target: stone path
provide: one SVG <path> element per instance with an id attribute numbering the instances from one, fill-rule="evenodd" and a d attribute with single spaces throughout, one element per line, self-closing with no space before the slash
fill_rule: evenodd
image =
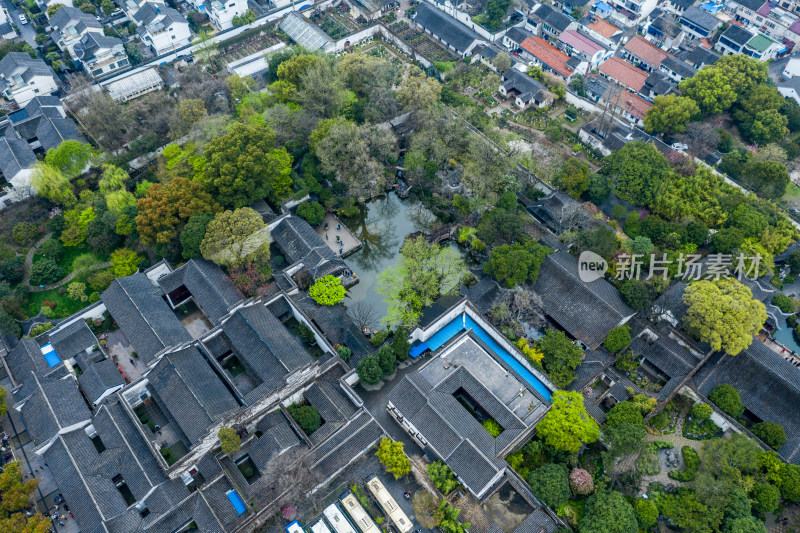
<path id="1" fill-rule="evenodd" d="M 36 252 L 40 247 L 45 242 L 52 237 L 52 233 L 47 233 L 44 237 L 35 243 L 27 253 L 25 258 L 24 267 L 24 274 L 22 282 L 21 281 L 22 285 L 29 285 L 30 277 L 30 271 L 32 264 L 33 258 Z"/>
<path id="2" fill-rule="evenodd" d="M 646 437 L 646 442 L 653 442 L 657 440 L 674 442 L 674 449 L 678 454 L 680 458 L 680 465 L 678 469 L 682 469 L 684 465 L 682 457 L 681 450 L 684 446 L 688 446 L 699 452 L 702 445 L 702 441 L 694 440 L 684 437 L 682 433 L 685 420 L 689 409 L 685 409 L 679 417 L 673 434 L 653 435 L 648 434 Z M 654 482 L 658 482 L 664 485 L 669 484 L 683 484 L 667 476 L 669 471 L 664 468 L 663 460 L 661 463 L 661 470 L 658 475 L 648 476 L 643 476 L 643 486 L 648 486 Z M 659 453 L 660 459 L 662 455 Z"/>
<path id="3" fill-rule="evenodd" d="M 70 282 L 77 276 L 81 274 L 110 267 L 113 264 L 109 261 L 103 263 L 97 264 L 87 268 L 85 271 L 77 272 L 75 271 L 69 274 L 68 276 L 57 282 L 43 287 L 37 286 L 30 286 L 30 292 L 41 292 L 57 288 Z"/>
<path id="4" fill-rule="evenodd" d="M 30 285 L 30 272 L 32 265 L 33 258 L 39 248 L 48 240 L 52 237 L 52 233 L 48 233 L 33 245 L 26 255 L 24 265 L 24 275 L 21 284 L 29 287 L 31 292 L 41 292 L 54 289 L 62 286 L 73 280 L 76 276 L 80 274 L 110 267 L 111 261 L 93 265 L 82 272 L 73 272 L 61 280 L 52 284 L 43 287 L 39 286 Z"/>

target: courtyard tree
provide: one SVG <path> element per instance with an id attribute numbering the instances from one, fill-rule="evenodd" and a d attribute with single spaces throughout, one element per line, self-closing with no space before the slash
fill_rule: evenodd
<path id="1" fill-rule="evenodd" d="M 583 444 L 588 444 L 596 441 L 599 437 L 599 427 L 592 417 L 587 413 L 581 392 L 556 391 L 553 395 L 551 408 L 537 427 L 539 434 L 545 443 L 557 450 L 572 453 L 577 452 Z"/>
<path id="2" fill-rule="evenodd" d="M 446 495 L 453 491 L 459 484 L 451 468 L 441 461 L 435 461 L 427 465 L 427 470 L 432 483 L 442 494 Z"/>
<path id="3" fill-rule="evenodd" d="M 614 353 L 618 352 L 629 345 L 631 343 L 630 328 L 626 323 L 611 330 L 602 345 L 610 352 Z"/>
<path id="4" fill-rule="evenodd" d="M 553 383 L 560 387 L 567 387 L 575 378 L 575 369 L 580 365 L 583 355 L 582 349 L 567 338 L 563 331 L 548 329 L 542 337 L 536 341 L 536 348 L 543 353 L 543 365 Z"/>
<path id="5" fill-rule="evenodd" d="M 579 525 L 581 533 L 638 533 L 638 522 L 633 508 L 620 492 L 601 491 L 592 496 L 587 500 L 584 513 Z"/>
<path id="6" fill-rule="evenodd" d="M 142 258 L 133 251 L 126 248 L 119 248 L 111 254 L 112 271 L 116 277 L 122 277 L 134 274 L 138 271 L 138 265 Z"/>
<path id="7" fill-rule="evenodd" d="M 735 418 L 740 417 L 744 411 L 744 406 L 741 400 L 738 390 L 731 385 L 723 383 L 716 386 L 709 395 L 709 400 L 726 413 Z"/>
<path id="8" fill-rule="evenodd" d="M 218 432 L 218 437 L 220 441 L 221 448 L 223 453 L 230 454 L 239 450 L 241 446 L 241 439 L 235 430 L 230 427 L 222 427 Z"/>
<path id="9" fill-rule="evenodd" d="M 417 323 L 424 307 L 431 305 L 440 296 L 454 293 L 468 272 L 463 259 L 456 249 L 429 243 L 425 237 L 420 236 L 415 239 L 407 239 L 400 250 L 400 256 L 398 264 L 387 269 L 378 276 L 378 292 L 384 295 L 389 307 L 386 322 L 391 325 L 413 326 Z"/>
<path id="10" fill-rule="evenodd" d="M 753 189 L 758 195 L 775 200 L 779 199 L 783 196 L 790 181 L 788 171 L 785 165 L 774 161 L 754 161 L 745 167 L 741 180 L 747 186 Z"/>
<path id="11" fill-rule="evenodd" d="M 301 404 L 293 404 L 288 407 L 287 410 L 291 416 L 308 436 L 316 431 L 322 424 L 322 420 L 320 415 L 316 408 L 306 402 Z"/>
<path id="12" fill-rule="evenodd" d="M 779 450 L 787 440 L 787 437 L 784 428 L 779 424 L 772 422 L 766 421 L 752 425 L 751 432 L 773 449 Z"/>
<path id="13" fill-rule="evenodd" d="M 204 258 L 226 267 L 235 267 L 247 264 L 253 264 L 262 268 L 267 268 L 270 255 L 269 246 L 269 235 L 262 217 L 255 211 L 247 206 L 233 211 L 225 211 L 217 215 L 208 225 L 200 247 L 200 252 Z"/>
<path id="14" fill-rule="evenodd" d="M 291 193 L 292 180 L 290 176 L 291 170 L 292 158 L 285 148 L 276 148 L 274 131 L 265 125 L 256 123 L 236 123 L 224 134 L 214 138 L 206 145 L 204 153 L 207 160 L 203 174 L 210 192 L 226 207 L 243 207 L 257 200 L 267 197 L 276 203 L 286 199 Z"/>
<path id="15" fill-rule="evenodd" d="M 383 378 L 383 371 L 376 356 L 372 355 L 363 358 L 357 365 L 357 374 L 361 382 L 367 385 L 375 385 L 381 382 Z"/>
<path id="16" fill-rule="evenodd" d="M 321 223 L 325 215 L 325 209 L 319 202 L 313 201 L 307 201 L 298 206 L 296 211 L 298 215 L 304 218 L 310 225 L 314 226 Z"/>
<path id="17" fill-rule="evenodd" d="M 591 474 L 587 470 L 580 468 L 575 468 L 570 472 L 569 479 L 569 484 L 573 494 L 583 496 L 589 496 L 594 490 L 594 482 Z"/>
<path id="18" fill-rule="evenodd" d="M 342 301 L 346 295 L 346 289 L 342 286 L 342 282 L 340 278 L 332 275 L 326 275 L 316 281 L 311 287 L 308 293 L 317 304 L 329 306 L 334 305 Z"/>
<path id="19" fill-rule="evenodd" d="M 379 443 L 376 455 L 380 462 L 383 464 L 386 471 L 398 479 L 408 474 L 411 470 L 411 462 L 404 452 L 404 442 L 396 441 L 384 436 Z"/>
<path id="20" fill-rule="evenodd" d="M 723 350 L 730 355 L 736 355 L 749 346 L 754 337 L 760 330 L 767 318 L 764 304 L 754 299 L 749 288 L 732 278 L 713 281 L 698 279 L 687 288 L 683 296 L 683 301 L 688 307 L 683 319 L 684 326 L 690 334 L 701 341 L 709 344 L 714 351 Z"/>
<path id="21" fill-rule="evenodd" d="M 588 164 L 576 158 L 571 158 L 566 161 L 561 171 L 554 177 L 554 184 L 576 199 L 589 189 L 590 181 L 590 169 Z"/>
<path id="22" fill-rule="evenodd" d="M 608 176 L 613 189 L 621 199 L 637 205 L 650 205 L 656 197 L 663 183 L 667 181 L 671 173 L 671 167 L 669 163 L 653 144 L 640 141 L 634 141 L 628 143 L 605 158 L 602 172 Z"/>
<path id="23" fill-rule="evenodd" d="M 48 150 L 45 156 L 45 163 L 59 169 L 68 180 L 76 178 L 82 174 L 84 170 L 91 162 L 94 156 L 92 148 L 89 144 L 75 140 L 69 139 L 62 142 L 56 148 L 52 148 Z"/>
<path id="24" fill-rule="evenodd" d="M 190 217 L 183 230 L 180 234 L 180 240 L 182 247 L 182 254 L 185 259 L 196 259 L 202 257 L 200 250 L 200 246 L 206 233 L 207 226 L 214 218 L 213 214 L 205 212 L 201 212 Z"/>
<path id="25" fill-rule="evenodd" d="M 549 506 L 554 509 L 567 501 L 571 495 L 568 471 L 566 466 L 562 464 L 552 463 L 547 463 L 531 471 L 527 479 L 535 496 Z"/>
<path id="26" fill-rule="evenodd" d="M 31 180 L 31 184 L 34 190 L 40 195 L 46 198 L 53 203 L 62 206 L 68 207 L 74 205 L 77 200 L 69 181 L 57 167 L 41 162 L 35 165 Z"/>
<path id="27" fill-rule="evenodd" d="M 551 248 L 532 241 L 524 245 L 520 244 L 506 244 L 494 247 L 490 258 L 483 266 L 484 273 L 492 275 L 499 281 L 503 282 L 509 288 L 529 282 L 534 282 L 538 279 L 539 269 L 548 254 L 552 252 Z"/>
<path id="28" fill-rule="evenodd" d="M 148 246 L 158 243 L 167 244 L 177 237 L 188 220 L 197 213 L 218 213 L 222 209 L 209 193 L 205 191 L 201 183 L 183 178 L 176 178 L 164 185 L 156 183 L 149 187 L 145 196 L 138 200 L 137 207 L 136 225 L 142 244 Z"/>
<path id="29" fill-rule="evenodd" d="M 690 98 L 686 97 L 671 94 L 656 96 L 653 107 L 648 110 L 644 119 L 645 130 L 650 133 L 666 133 L 670 134 L 679 133 L 685 131 L 687 125 L 698 115 L 700 111 L 696 102 Z"/>
<path id="30" fill-rule="evenodd" d="M 433 77 L 427 76 L 422 70 L 415 66 L 407 67 L 405 75 L 401 83 L 397 93 L 398 98 L 404 107 L 415 109 L 426 109 L 432 106 L 436 102 L 440 100 L 442 88 L 439 82 Z"/>
<path id="31" fill-rule="evenodd" d="M 502 52 L 498 53 L 492 61 L 493 66 L 501 73 L 505 72 L 507 70 L 511 67 L 511 59 L 508 53 Z"/>

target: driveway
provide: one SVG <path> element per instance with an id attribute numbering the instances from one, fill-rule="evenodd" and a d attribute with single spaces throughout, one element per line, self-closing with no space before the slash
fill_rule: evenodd
<path id="1" fill-rule="evenodd" d="M 800 54 L 796 54 L 794 55 L 788 56 L 772 61 L 769 66 L 769 76 L 776 84 L 781 82 L 781 73 L 789 60 L 794 57 L 800 57 Z"/>
<path id="2" fill-rule="evenodd" d="M 9 16 L 11 20 L 9 22 L 14 24 L 18 27 L 23 39 L 36 50 L 38 46 L 35 40 L 36 33 L 31 23 L 24 25 L 20 24 L 19 17 L 22 12 L 13 5 L 10 0 L 0 0 L 0 4 L 7 9 Z"/>

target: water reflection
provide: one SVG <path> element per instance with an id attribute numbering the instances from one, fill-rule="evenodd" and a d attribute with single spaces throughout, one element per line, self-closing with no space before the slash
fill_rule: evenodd
<path id="1" fill-rule="evenodd" d="M 358 217 L 343 219 L 343 221 L 363 244 L 361 249 L 346 258 L 348 264 L 360 279 L 359 284 L 350 289 L 345 304 L 351 306 L 358 302 L 364 302 L 373 307 L 375 316 L 380 319 L 386 316 L 388 307 L 383 300 L 383 296 L 377 292 L 377 277 L 379 273 L 396 264 L 399 256 L 399 249 L 406 235 L 419 231 L 430 232 L 441 225 L 434 215 L 418 201 L 413 199 L 400 200 L 393 192 L 371 201 L 363 207 Z M 378 327 L 377 323 L 371 327 Z"/>

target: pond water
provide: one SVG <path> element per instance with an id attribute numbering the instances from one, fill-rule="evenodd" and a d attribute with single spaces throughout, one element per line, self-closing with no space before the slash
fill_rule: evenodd
<path id="1" fill-rule="evenodd" d="M 800 347 L 794 337 L 791 327 L 784 321 L 781 328 L 773 333 L 773 338 L 788 350 L 793 352 L 800 353 Z"/>
<path id="2" fill-rule="evenodd" d="M 369 201 L 362 209 L 358 217 L 344 218 L 343 222 L 348 228 L 362 243 L 362 248 L 344 259 L 359 279 L 358 284 L 349 289 L 345 305 L 351 307 L 359 302 L 364 302 L 373 308 L 376 320 L 372 327 L 376 328 L 381 325 L 377 322 L 387 315 L 388 308 L 383 296 L 377 292 L 377 275 L 387 269 L 397 264 L 400 248 L 406 235 L 419 231 L 431 232 L 441 225 L 434 215 L 418 200 L 411 198 L 402 200 L 392 192 Z"/>

